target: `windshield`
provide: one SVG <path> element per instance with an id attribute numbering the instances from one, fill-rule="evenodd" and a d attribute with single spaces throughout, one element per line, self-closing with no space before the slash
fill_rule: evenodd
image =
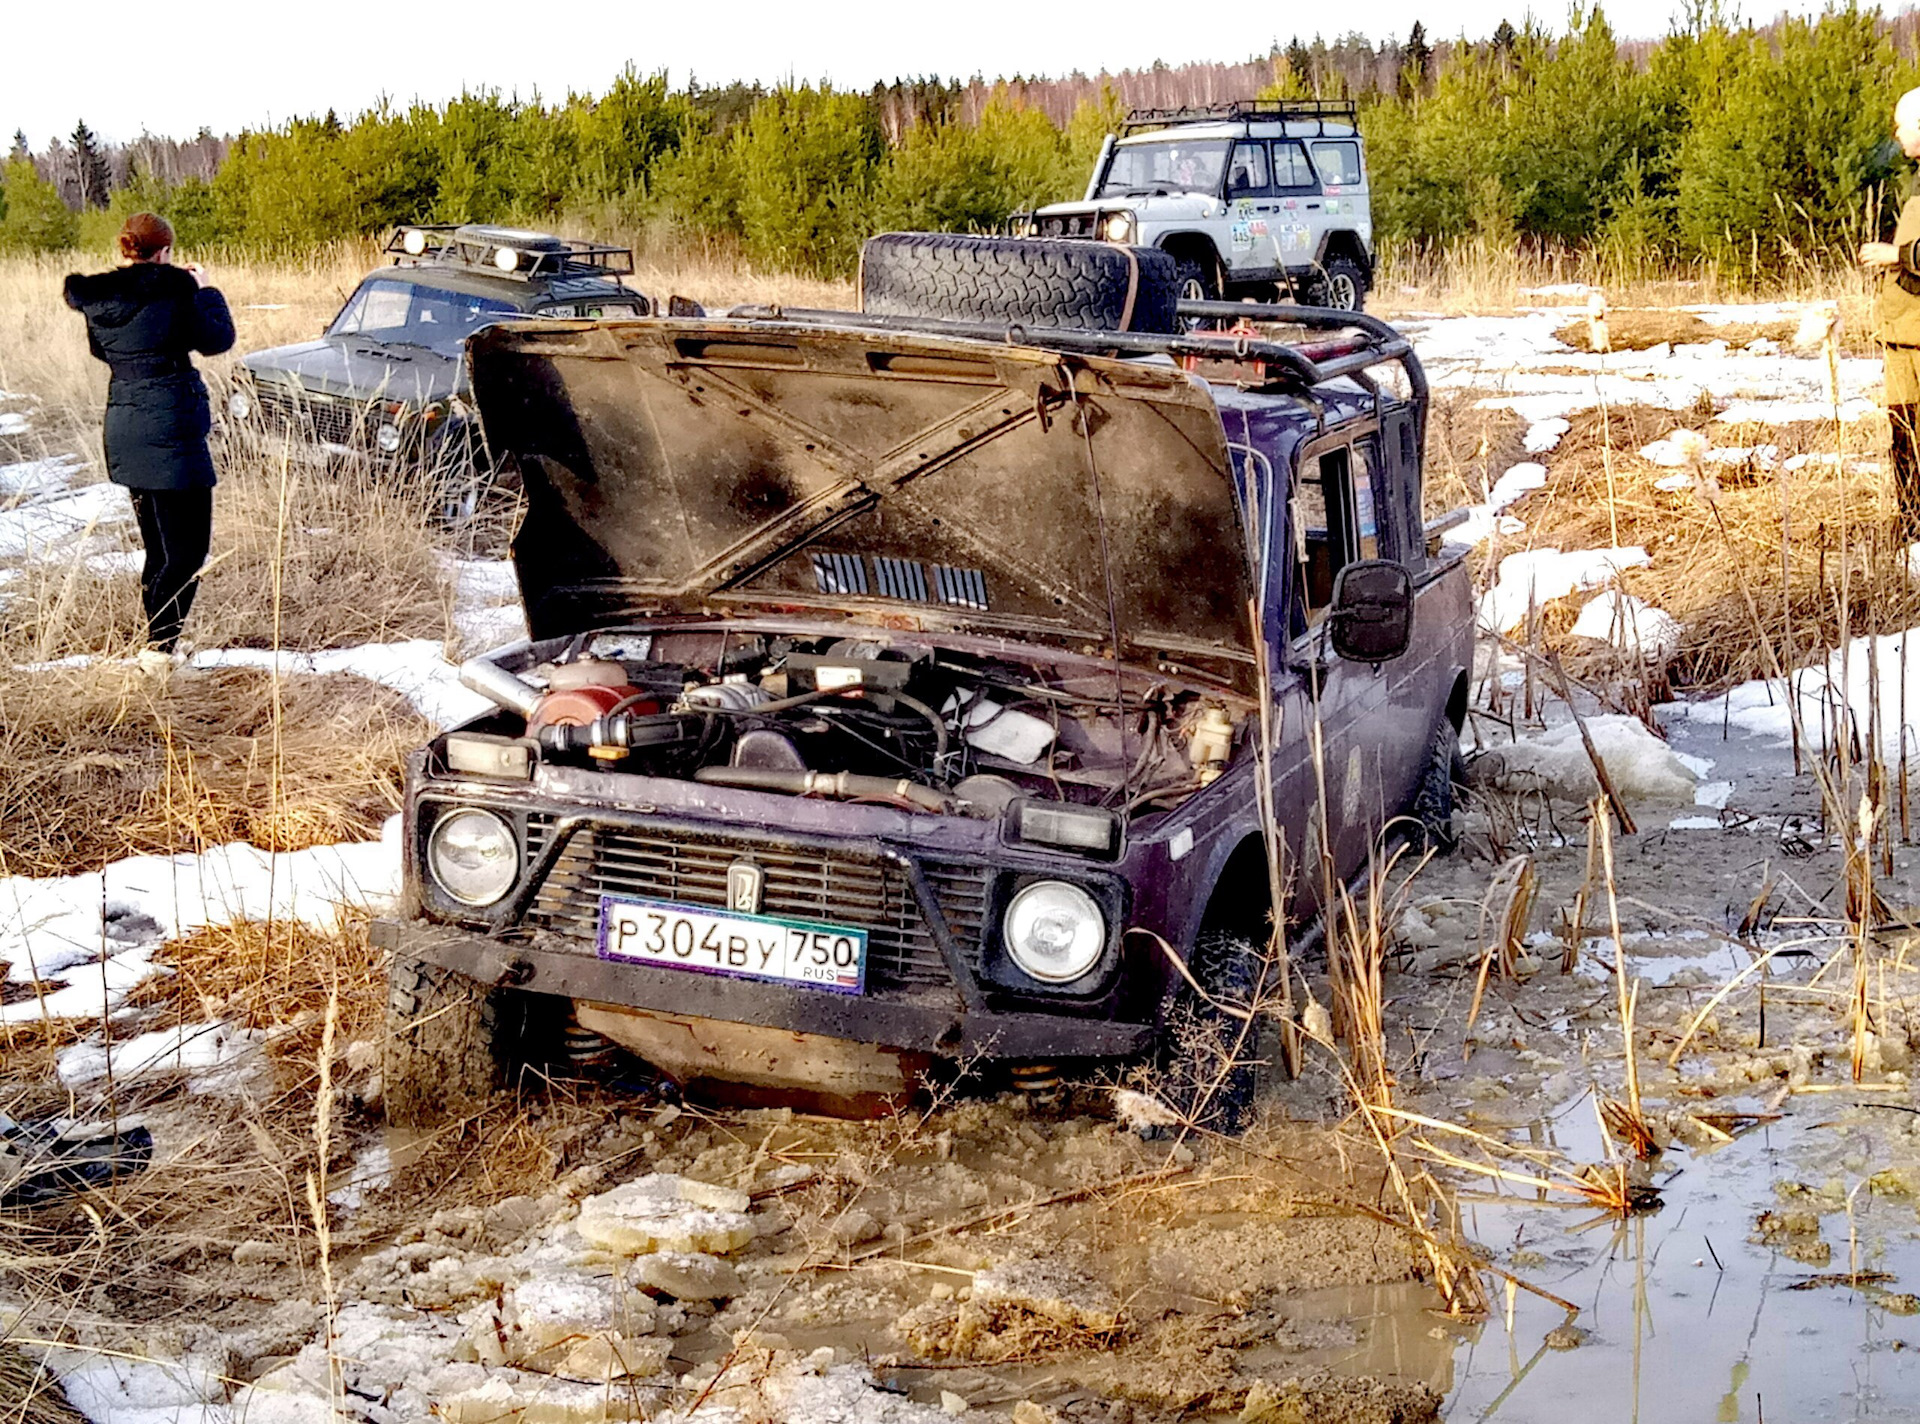
<path id="1" fill-rule="evenodd" d="M 502 315 L 518 312 L 509 302 L 393 280 L 372 279 L 363 283 L 327 332 L 333 336 L 357 335 L 374 342 L 415 345 L 449 356 L 456 356 L 468 334 Z"/>
<path id="2" fill-rule="evenodd" d="M 1228 140 L 1192 141 L 1149 142 L 1116 147 L 1098 197 L 1110 197 L 1161 191 L 1218 192 L 1229 147 Z"/>

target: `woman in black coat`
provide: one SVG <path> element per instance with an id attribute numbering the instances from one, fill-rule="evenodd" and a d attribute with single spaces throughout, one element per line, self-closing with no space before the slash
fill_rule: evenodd
<path id="1" fill-rule="evenodd" d="M 225 299 L 196 268 L 171 266 L 172 228 L 163 218 L 143 212 L 128 219 L 118 238 L 124 265 L 105 274 L 68 276 L 64 299 L 86 319 L 91 353 L 112 370 L 104 422 L 104 445 L 109 478 L 129 488 L 146 553 L 141 589 L 151 650 L 171 656 L 192 602 L 209 547 L 215 472 L 206 442 L 211 423 L 208 395 L 189 353 L 218 354 L 230 349 L 236 337 Z"/>

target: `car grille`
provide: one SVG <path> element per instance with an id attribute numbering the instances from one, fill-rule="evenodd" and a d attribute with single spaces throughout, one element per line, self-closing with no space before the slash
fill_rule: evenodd
<path id="1" fill-rule="evenodd" d="M 288 431 L 323 444 L 352 445 L 366 430 L 366 408 L 360 403 L 295 387 L 261 381 L 255 387 L 261 419 L 270 431 Z"/>
<path id="2" fill-rule="evenodd" d="M 1099 215 L 1092 213 L 1061 216 L 1049 216 L 1038 219 L 1041 237 L 1093 237 L 1098 235 L 1097 227 Z"/>
<path id="3" fill-rule="evenodd" d="M 951 976 L 901 865 L 884 859 L 742 840 L 696 840 L 673 834 L 598 825 L 576 832 L 536 895 L 525 919 L 528 924 L 575 938 L 598 940 L 600 895 L 632 896 L 726 910 L 728 867 L 744 857 L 760 867 L 764 877 L 763 915 L 854 926 L 868 932 L 868 986 L 901 987 L 951 984 Z M 983 866 L 922 860 L 921 868 L 966 959 L 977 963 L 986 907 L 988 872 Z M 528 819 L 527 852 L 530 862 L 542 855 L 554 836 L 555 817 L 538 813 Z"/>

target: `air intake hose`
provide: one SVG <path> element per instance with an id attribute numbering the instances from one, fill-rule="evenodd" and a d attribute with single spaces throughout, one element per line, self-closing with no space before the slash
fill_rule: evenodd
<path id="1" fill-rule="evenodd" d="M 951 809 L 951 801 L 944 793 L 906 780 L 849 773 L 824 773 L 792 769 L 713 766 L 696 770 L 694 780 L 704 783 L 801 795 L 815 795 L 845 800 L 864 799 L 906 800 L 917 809 L 942 814 Z"/>

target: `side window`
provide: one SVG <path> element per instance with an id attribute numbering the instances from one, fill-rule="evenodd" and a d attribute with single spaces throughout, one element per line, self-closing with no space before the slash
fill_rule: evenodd
<path id="1" fill-rule="evenodd" d="M 1296 638 L 1316 627 L 1331 599 L 1336 574 L 1361 555 L 1363 528 L 1356 502 L 1352 449 L 1339 447 L 1301 458 L 1290 507 L 1294 563 L 1288 633 Z M 1364 536 L 1378 546 L 1369 491 Z"/>
<path id="2" fill-rule="evenodd" d="M 1361 185 L 1362 179 L 1358 143 L 1351 141 L 1320 141 L 1313 144 L 1313 157 L 1323 182 L 1330 187 L 1337 186 L 1344 187 Z"/>
<path id="3" fill-rule="evenodd" d="M 1232 198 L 1269 194 L 1270 188 L 1266 144 L 1259 142 L 1235 143 L 1229 163 L 1227 197 Z"/>
<path id="4" fill-rule="evenodd" d="M 1318 184 L 1303 145 L 1296 141 L 1274 141 L 1272 146 L 1273 168 L 1273 182 L 1276 190 L 1283 191 L 1316 190 Z"/>

